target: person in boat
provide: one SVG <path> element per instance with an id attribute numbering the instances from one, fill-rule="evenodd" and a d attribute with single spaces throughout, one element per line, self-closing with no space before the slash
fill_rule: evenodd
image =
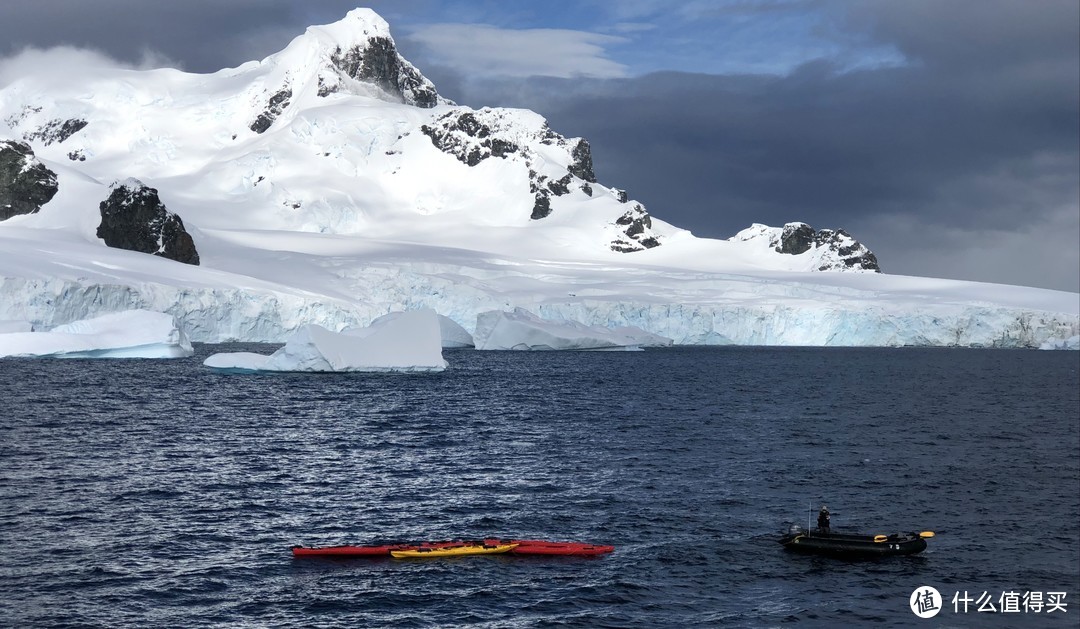
<path id="1" fill-rule="evenodd" d="M 830 533 L 830 513 L 827 506 L 823 505 L 818 515 L 817 521 L 818 529 L 824 533 Z"/>

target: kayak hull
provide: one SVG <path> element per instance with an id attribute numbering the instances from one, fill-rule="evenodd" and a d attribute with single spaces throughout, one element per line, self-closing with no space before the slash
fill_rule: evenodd
<path id="1" fill-rule="evenodd" d="M 809 533 L 800 532 L 786 535 L 778 541 L 787 549 L 797 552 L 843 557 L 866 558 L 912 555 L 922 552 L 927 546 L 926 541 L 917 533 L 899 533 L 888 536 L 813 532 Z"/>
<path id="2" fill-rule="evenodd" d="M 390 551 L 390 555 L 395 558 L 426 558 L 451 557 L 496 554 L 507 553 L 515 548 L 515 544 L 483 545 L 470 544 L 468 545 L 454 546 L 439 548 L 419 548 Z"/>
<path id="3" fill-rule="evenodd" d="M 517 555 L 575 556 L 595 556 L 614 552 L 614 546 L 608 545 L 598 545 L 575 542 L 553 542 L 538 540 L 518 540 L 495 540 L 501 543 L 517 544 L 511 552 Z M 492 543 L 492 540 L 484 540 L 488 543 Z"/>
<path id="4" fill-rule="evenodd" d="M 451 546 L 461 546 L 466 542 L 456 541 L 448 541 L 446 542 L 425 542 L 417 544 L 402 543 L 382 545 L 367 545 L 359 546 L 347 545 L 324 547 L 313 547 L 295 546 L 291 549 L 295 557 L 388 557 L 392 551 L 416 549 L 421 548 L 439 548 Z"/>
<path id="5" fill-rule="evenodd" d="M 483 540 L 461 540 L 415 543 L 400 543 L 380 545 L 347 545 L 324 547 L 315 547 L 293 546 L 292 550 L 294 557 L 390 557 L 394 551 L 424 550 L 424 556 L 431 556 L 426 550 L 433 549 L 464 547 L 513 545 L 512 549 L 505 551 L 517 555 L 558 556 L 572 556 L 583 557 L 603 555 L 614 551 L 614 546 L 574 542 L 553 542 L 541 540 L 524 540 L 488 538 Z"/>

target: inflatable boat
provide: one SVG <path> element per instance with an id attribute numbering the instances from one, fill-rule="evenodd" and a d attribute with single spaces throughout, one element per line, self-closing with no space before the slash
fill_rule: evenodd
<path id="1" fill-rule="evenodd" d="M 880 534 L 858 534 L 834 532 L 825 532 L 820 530 L 806 531 L 797 526 L 792 526 L 788 533 L 778 541 L 788 550 L 841 557 L 882 557 L 898 555 L 913 555 L 921 552 L 927 548 L 926 539 L 935 536 L 932 531 L 895 533 L 890 535 Z"/>

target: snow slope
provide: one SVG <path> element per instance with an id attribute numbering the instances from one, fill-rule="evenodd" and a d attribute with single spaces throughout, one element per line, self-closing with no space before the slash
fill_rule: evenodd
<path id="1" fill-rule="evenodd" d="M 40 329 L 106 312 L 141 308 L 171 313 L 194 341 L 282 341 L 308 323 L 333 331 L 363 326 L 390 312 L 430 308 L 474 333 L 478 313 L 522 307 L 546 319 L 609 327 L 635 326 L 683 344 L 845 345 L 953 345 L 1030 347 L 1080 333 L 1080 295 L 1057 291 L 859 272 L 817 272 L 821 268 L 838 268 L 817 249 L 797 256 L 777 253 L 771 227 L 725 241 L 699 238 L 655 218 L 620 191 L 595 182 L 587 142 L 555 134 L 535 112 L 507 109 L 474 110 L 452 104 L 394 50 L 387 24 L 370 10 L 357 9 L 336 24 L 310 28 L 276 55 L 206 76 L 171 70 L 138 71 L 99 64 L 56 63 L 44 54 L 48 71 L 33 72 L 0 88 L 0 136 L 29 142 L 39 160 L 57 175 L 59 191 L 39 212 L 0 220 L 0 320 L 28 321 Z M 182 218 L 198 249 L 199 267 L 105 246 L 95 234 L 111 183 L 134 177 L 158 190 L 162 203 Z"/>

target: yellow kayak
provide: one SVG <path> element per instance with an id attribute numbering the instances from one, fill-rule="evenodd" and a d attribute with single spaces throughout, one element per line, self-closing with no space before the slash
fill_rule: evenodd
<path id="1" fill-rule="evenodd" d="M 427 558 L 461 556 L 487 554 L 505 553 L 515 548 L 518 544 L 500 544 L 498 545 L 471 545 L 437 548 L 421 548 L 406 550 L 395 550 L 390 552 L 391 556 L 397 558 Z"/>

